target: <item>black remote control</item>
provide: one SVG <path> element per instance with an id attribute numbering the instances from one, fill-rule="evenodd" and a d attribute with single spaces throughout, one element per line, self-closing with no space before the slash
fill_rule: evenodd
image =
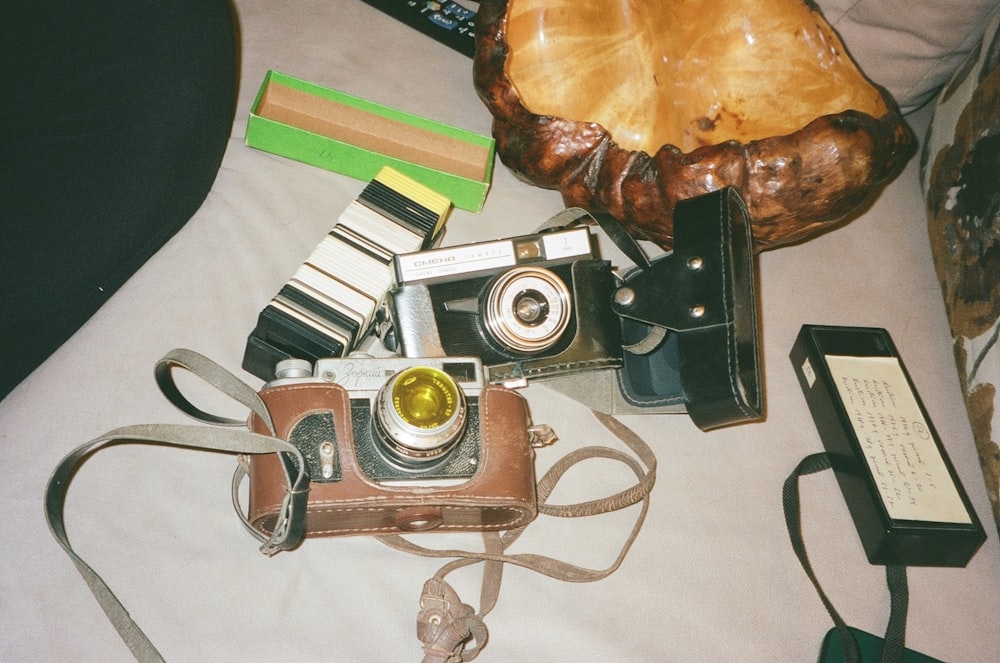
<path id="1" fill-rule="evenodd" d="M 478 10 L 478 2 L 433 1 L 429 0 L 362 0 L 367 4 L 402 22 L 441 43 L 469 57 L 473 57 L 475 48 L 474 29 L 475 18 Z"/>

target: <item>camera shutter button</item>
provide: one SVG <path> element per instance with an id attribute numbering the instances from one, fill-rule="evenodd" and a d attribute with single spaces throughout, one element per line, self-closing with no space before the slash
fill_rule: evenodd
<path id="1" fill-rule="evenodd" d="M 443 520 L 441 509 L 437 506 L 425 505 L 402 508 L 395 513 L 395 522 L 397 527 L 406 531 L 424 531 L 436 528 L 442 524 Z"/>
<path id="2" fill-rule="evenodd" d="M 313 369 L 312 364 L 306 360 L 293 358 L 284 360 L 278 362 L 275 369 L 275 375 L 277 379 L 300 378 L 298 379 L 312 377 Z"/>

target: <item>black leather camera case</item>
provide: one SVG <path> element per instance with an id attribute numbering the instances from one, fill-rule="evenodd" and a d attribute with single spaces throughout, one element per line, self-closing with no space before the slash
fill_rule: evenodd
<path id="1" fill-rule="evenodd" d="M 760 419 L 763 415 L 764 401 L 760 359 L 755 264 L 750 223 L 744 203 L 735 189 L 730 187 L 679 202 L 674 213 L 674 250 L 650 262 L 640 245 L 610 215 L 595 215 L 600 227 L 636 266 L 625 275 L 609 306 L 621 318 L 624 366 L 601 377 L 591 374 L 582 379 L 572 377 L 548 382 L 551 386 L 605 413 L 622 414 L 687 413 L 698 427 L 706 429 Z"/>

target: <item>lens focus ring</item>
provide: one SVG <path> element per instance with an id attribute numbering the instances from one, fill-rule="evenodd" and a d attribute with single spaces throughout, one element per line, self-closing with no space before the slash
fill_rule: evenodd
<path id="1" fill-rule="evenodd" d="M 555 274 L 547 269 L 535 267 L 516 267 L 498 276 L 491 286 L 484 306 L 483 317 L 488 332 L 501 347 L 512 351 L 529 354 L 541 352 L 556 344 L 568 325 L 571 316 L 570 293 L 565 283 Z"/>

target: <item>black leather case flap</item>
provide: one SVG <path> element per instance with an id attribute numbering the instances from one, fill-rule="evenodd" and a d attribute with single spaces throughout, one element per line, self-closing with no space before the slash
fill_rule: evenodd
<path id="1" fill-rule="evenodd" d="M 626 276 L 622 287 L 617 291 L 611 307 L 623 320 L 626 342 L 636 341 L 636 346 L 625 354 L 620 380 L 624 398 L 635 405 L 654 404 L 677 394 L 678 384 L 688 413 L 702 430 L 762 418 L 764 401 L 761 373 L 757 311 L 756 272 L 750 223 L 744 203 L 735 189 L 729 187 L 677 203 L 674 214 L 674 251 L 652 262 L 646 261 L 638 244 L 607 217 L 597 219 L 607 234 L 640 267 Z M 648 342 L 637 338 L 645 327 L 652 336 Z"/>

